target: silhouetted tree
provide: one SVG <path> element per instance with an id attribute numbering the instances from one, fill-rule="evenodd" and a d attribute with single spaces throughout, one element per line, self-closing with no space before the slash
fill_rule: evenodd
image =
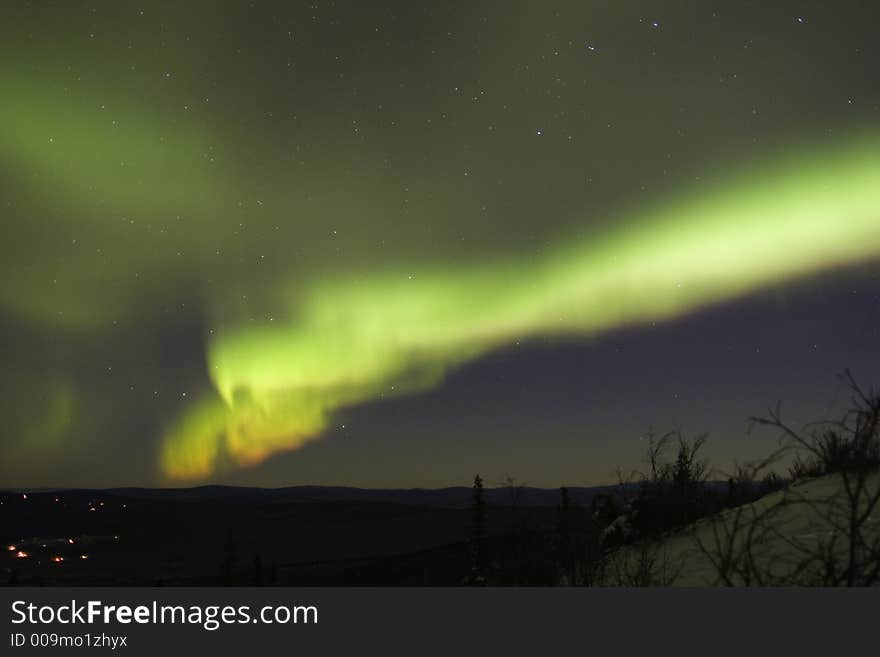
<path id="1" fill-rule="evenodd" d="M 253 558 L 253 582 L 252 582 L 254 586 L 262 586 L 263 582 L 263 572 L 262 574 L 263 567 L 262 558 L 260 554 L 255 554 Z"/>
<path id="2" fill-rule="evenodd" d="M 487 563 L 486 550 L 487 534 L 487 519 L 486 506 L 483 496 L 483 482 L 480 476 L 476 474 L 472 489 L 471 514 L 471 534 L 470 538 L 471 560 L 471 570 L 469 581 L 470 585 L 487 585 Z"/>
<path id="3" fill-rule="evenodd" d="M 674 432 L 669 432 L 661 436 L 656 435 L 652 427 L 648 429 L 647 437 L 646 459 L 649 466 L 649 472 L 643 478 L 643 489 L 646 482 L 652 489 L 666 485 L 671 477 L 671 465 L 665 461 L 665 454 L 675 434 Z"/>
<path id="4" fill-rule="evenodd" d="M 503 538 L 503 549 L 499 555 L 501 563 L 501 575 L 503 583 L 515 585 L 525 584 L 528 579 L 533 555 L 530 551 L 537 546 L 531 545 L 535 538 L 529 531 L 526 518 L 521 503 L 525 492 L 526 484 L 519 482 L 508 473 L 503 480 L 496 485 L 506 490 L 508 499 L 508 521 L 504 529 Z"/>
<path id="5" fill-rule="evenodd" d="M 787 483 L 774 469 L 766 474 L 760 483 L 759 490 L 759 496 L 762 496 L 781 490 L 786 487 Z"/>
<path id="6" fill-rule="evenodd" d="M 869 586 L 880 583 L 880 523 L 875 516 L 880 506 L 880 392 L 864 392 L 846 371 L 845 376 L 853 392 L 853 407 L 840 421 L 812 423 L 800 432 L 784 422 L 778 405 L 764 417 L 753 418 L 754 423 L 780 430 L 780 449 L 754 471 L 760 470 L 790 451 L 796 452 L 791 472 L 798 476 L 824 476 L 826 481 L 813 484 L 799 483 L 785 487 L 781 494 L 750 504 L 744 505 L 710 518 L 703 533 L 694 532 L 696 546 L 713 567 L 716 584 L 774 586 L 784 585 Z M 780 477 L 765 477 L 768 487 L 780 486 Z M 811 531 L 805 533 L 802 528 L 805 521 Z"/>
<path id="7" fill-rule="evenodd" d="M 564 584 L 573 584 L 575 579 L 576 562 L 575 547 L 575 533 L 573 509 L 567 487 L 560 487 L 560 503 L 557 509 L 556 530 L 557 556 L 560 573 L 560 582 Z"/>
<path id="8" fill-rule="evenodd" d="M 880 504 L 880 416 L 880 391 L 862 390 L 850 372 L 846 370 L 842 376 L 852 392 L 852 408 L 839 420 L 812 424 L 807 432 L 797 431 L 783 421 L 779 405 L 764 418 L 752 418 L 755 423 L 776 428 L 780 431 L 782 444 L 799 452 L 792 474 L 834 475 L 840 483 L 840 491 L 830 497 L 817 501 L 803 496 L 796 502 L 805 505 L 818 517 L 825 519 L 826 526 L 813 543 L 805 544 L 791 540 L 791 545 L 802 553 L 803 558 L 799 566 L 800 572 L 818 572 L 817 583 L 829 586 L 865 586 L 877 584 L 880 580 L 880 527 L 876 517 Z"/>
<path id="9" fill-rule="evenodd" d="M 691 442 L 679 434 L 679 447 L 676 461 L 673 467 L 672 480 L 675 491 L 682 497 L 686 499 L 692 499 L 697 495 L 699 487 L 705 482 L 707 466 L 705 462 L 698 460 L 698 453 L 706 441 L 707 435 L 696 436 Z"/>
<path id="10" fill-rule="evenodd" d="M 656 536 L 666 531 L 690 522 L 709 511 L 705 482 L 708 471 L 708 465 L 699 458 L 699 453 L 706 440 L 705 434 L 688 441 L 680 432 L 670 432 L 659 437 L 650 429 L 647 435 L 646 459 L 649 467 L 648 472 L 639 474 L 638 493 L 634 496 L 629 492 L 630 488 L 619 473 L 621 495 L 624 500 L 623 514 L 605 528 L 606 543 L 615 535 L 614 544 Z M 678 447 L 675 460 L 669 463 L 664 456 L 673 439 L 677 439 Z"/>

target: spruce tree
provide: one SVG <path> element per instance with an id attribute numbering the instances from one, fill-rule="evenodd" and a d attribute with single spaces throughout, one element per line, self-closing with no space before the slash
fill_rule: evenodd
<path id="1" fill-rule="evenodd" d="M 471 555 L 471 572 L 469 580 L 472 585 L 486 585 L 486 549 L 487 527 L 486 506 L 483 497 L 483 483 L 480 475 L 475 476 L 472 491 L 471 514 L 471 535 L 470 539 Z"/>

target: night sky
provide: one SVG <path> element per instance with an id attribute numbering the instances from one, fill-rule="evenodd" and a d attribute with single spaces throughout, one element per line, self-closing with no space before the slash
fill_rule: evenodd
<path id="1" fill-rule="evenodd" d="M 775 436 L 748 432 L 747 419 L 779 401 L 795 425 L 843 411 L 849 395 L 836 376 L 848 367 L 863 384 L 880 384 L 880 14 L 872 2 L 351 2 L 156 3 L 6 2 L 0 10 L 0 350 L 0 486 L 188 485 L 209 482 L 270 486 L 310 483 L 387 487 L 467 485 L 477 471 L 491 484 L 509 474 L 534 486 L 585 485 L 613 482 L 615 469 L 640 467 L 647 428 L 710 434 L 706 455 L 720 468 L 770 452 Z"/>

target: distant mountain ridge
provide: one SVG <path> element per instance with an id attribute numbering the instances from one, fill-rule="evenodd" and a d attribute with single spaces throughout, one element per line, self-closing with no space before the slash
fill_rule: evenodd
<path id="1" fill-rule="evenodd" d="M 377 489 L 337 486 L 304 485 L 278 488 L 243 487 L 219 485 L 206 485 L 189 488 L 159 488 L 125 487 L 102 489 L 58 488 L 46 489 L 5 489 L 6 493 L 31 493 L 72 492 L 82 494 L 113 495 L 136 499 L 195 501 L 257 501 L 267 503 L 368 502 L 442 508 L 463 508 L 471 505 L 472 489 L 464 486 L 433 489 L 414 488 L 408 489 Z M 560 488 L 540 488 L 525 486 L 484 488 L 484 499 L 489 506 L 504 506 L 541 507 L 556 506 L 561 502 Z M 595 495 L 612 493 L 621 490 L 617 485 L 567 488 L 570 499 L 575 505 L 588 506 Z M 627 492 L 635 491 L 635 484 L 626 484 Z"/>

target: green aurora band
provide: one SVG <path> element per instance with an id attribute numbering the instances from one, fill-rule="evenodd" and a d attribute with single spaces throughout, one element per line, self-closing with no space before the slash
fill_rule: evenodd
<path id="1" fill-rule="evenodd" d="M 439 384 L 450 369 L 514 341 L 535 336 L 588 335 L 626 325 L 669 318 L 776 283 L 880 256 L 880 141 L 871 135 L 795 158 L 661 208 L 651 208 L 597 237 L 573 242 L 527 262 L 521 258 L 472 267 L 372 273 L 290 289 L 287 315 L 256 326 L 239 322 L 220 327 L 207 343 L 207 363 L 216 391 L 203 396 L 164 436 L 160 459 L 163 473 L 174 480 L 208 478 L 226 458 L 239 465 L 254 464 L 279 451 L 296 449 L 326 432 L 339 409 L 393 395 L 412 394 Z"/>
<path id="2" fill-rule="evenodd" d="M 412 394 L 437 386 L 452 368 L 516 341 L 538 336 L 592 335 L 617 327 L 678 316 L 774 284 L 880 256 L 880 137 L 873 131 L 809 151 L 797 151 L 773 166 L 749 167 L 746 174 L 710 189 L 682 190 L 670 201 L 623 213 L 609 226 L 584 212 L 582 234 L 539 255 L 493 257 L 456 265 L 434 259 L 418 268 L 376 255 L 366 261 L 341 255 L 329 261 L 328 220 L 348 221 L 347 230 L 405 231 L 383 212 L 381 175 L 334 177 L 334 157 L 345 145 L 329 146 L 324 162 L 295 173 L 261 144 L 235 149 L 239 137 L 223 123 L 169 118 L 169 108 L 144 109 L 109 95 L 106 112 L 84 99 L 99 95 L 101 86 L 72 96 L 61 83 L 35 83 L 6 71 L 10 97 L 0 110 L 0 159 L 17 202 L 7 205 L 8 238 L 0 244 L 4 274 L 0 279 L 0 306 L 23 324 L 66 334 L 105 337 L 118 325 L 126 332 L 194 299 L 206 325 L 206 364 L 213 387 L 181 400 L 190 405 L 162 431 L 158 465 L 166 478 L 178 480 L 206 479 L 228 465 L 252 465 L 277 452 L 296 449 L 325 433 L 340 409 L 392 396 Z M 50 372 L 20 370 L 29 378 L 20 399 L 42 397 L 44 423 L 29 429 L 24 443 L 65 441 L 83 393 L 61 363 Z M 321 218 L 303 195 L 319 198 Z M 302 257 L 292 258 L 288 249 L 304 244 Z M 98 420 L 84 424 L 90 432 L 103 430 Z M 262 156 L 249 160 L 241 153 L 253 150 Z M 437 223 L 438 215 L 418 219 Z"/>

